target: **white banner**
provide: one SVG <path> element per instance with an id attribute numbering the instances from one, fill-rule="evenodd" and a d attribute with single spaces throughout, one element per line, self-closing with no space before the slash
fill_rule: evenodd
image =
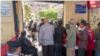
<path id="1" fill-rule="evenodd" d="M 1 4 L 1 16 L 11 16 L 10 4 L 2 3 Z"/>

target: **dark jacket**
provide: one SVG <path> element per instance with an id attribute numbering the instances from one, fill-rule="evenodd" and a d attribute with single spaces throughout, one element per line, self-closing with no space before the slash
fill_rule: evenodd
<path id="1" fill-rule="evenodd" d="M 20 40 L 18 41 L 22 42 L 21 51 L 23 54 L 33 54 L 37 52 L 37 49 L 33 46 L 31 44 L 29 40 L 25 37 L 20 37 Z"/>
<path id="2" fill-rule="evenodd" d="M 95 43 L 95 51 L 99 53 L 100 53 L 100 37 L 94 37 L 96 42 Z M 97 28 L 93 30 L 93 31 L 96 36 L 97 32 L 98 34 L 100 30 L 100 27 Z"/>
<path id="3" fill-rule="evenodd" d="M 88 31 L 86 27 L 85 28 L 81 33 L 82 34 L 78 34 L 79 39 L 78 46 L 80 48 L 87 49 L 88 37 Z"/>
<path id="4" fill-rule="evenodd" d="M 32 27 L 32 32 L 36 32 L 37 30 L 36 25 L 35 23 L 33 29 Z"/>
<path id="5" fill-rule="evenodd" d="M 29 23 L 28 29 L 30 32 L 31 28 L 32 23 Z"/>
<path id="6" fill-rule="evenodd" d="M 66 34 L 66 29 L 63 27 L 59 25 L 55 28 L 54 41 L 56 43 L 62 43 L 63 41 L 63 36 L 65 32 Z"/>
<path id="7" fill-rule="evenodd" d="M 39 32 L 41 27 L 44 23 L 41 23 L 39 28 Z"/>
<path id="8" fill-rule="evenodd" d="M 41 23 L 40 26 L 41 27 L 44 23 Z"/>

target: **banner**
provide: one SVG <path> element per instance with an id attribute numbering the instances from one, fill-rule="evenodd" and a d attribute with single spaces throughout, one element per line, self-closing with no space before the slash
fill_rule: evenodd
<path id="1" fill-rule="evenodd" d="M 75 13 L 78 14 L 85 14 L 86 12 L 86 4 L 76 4 Z"/>
<path id="2" fill-rule="evenodd" d="M 100 8 L 100 1 L 87 1 L 87 5 L 88 9 L 91 9 Z"/>
<path id="3" fill-rule="evenodd" d="M 64 3 L 64 0 L 23 0 L 26 1 L 35 1 L 46 2 L 58 3 Z"/>

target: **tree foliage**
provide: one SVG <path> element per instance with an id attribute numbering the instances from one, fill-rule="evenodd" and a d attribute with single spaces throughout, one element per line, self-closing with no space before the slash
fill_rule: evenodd
<path id="1" fill-rule="evenodd" d="M 59 10 L 59 8 L 58 8 L 54 10 L 53 9 L 41 10 L 38 12 L 39 16 L 43 18 L 53 19 L 57 19 L 57 14 Z"/>
<path id="2" fill-rule="evenodd" d="M 31 5 L 25 4 L 24 4 L 25 16 L 26 19 L 32 19 L 33 16 L 31 15 L 32 11 L 31 7 L 29 6 Z"/>

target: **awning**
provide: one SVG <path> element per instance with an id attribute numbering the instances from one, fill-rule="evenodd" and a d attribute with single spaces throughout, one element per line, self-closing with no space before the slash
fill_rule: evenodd
<path id="1" fill-rule="evenodd" d="M 100 1 L 87 1 L 87 5 L 88 9 L 100 8 Z"/>

